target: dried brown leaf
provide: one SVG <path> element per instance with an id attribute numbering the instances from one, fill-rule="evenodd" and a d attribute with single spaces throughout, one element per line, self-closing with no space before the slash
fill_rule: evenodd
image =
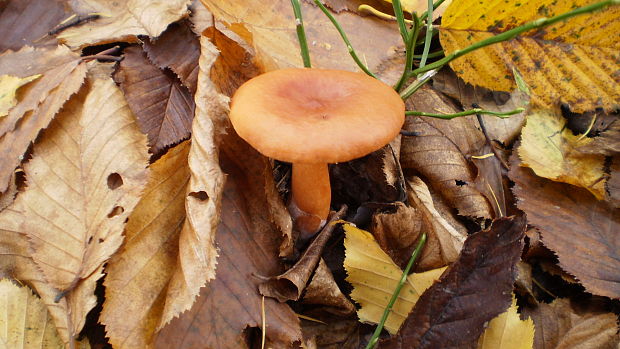
<path id="1" fill-rule="evenodd" d="M 620 154 L 620 120 L 617 119 L 609 125 L 598 137 L 594 137 L 593 141 L 583 146 L 578 148 L 578 151 L 591 154 L 614 155 Z"/>
<path id="2" fill-rule="evenodd" d="M 55 44 L 57 40 L 52 36 L 46 34 L 55 27 L 69 15 L 63 0 L 33 0 L 27 1 L 13 0 L 7 2 L 4 9 L 0 9 L 0 36 L 2 40 L 0 43 L 0 52 L 4 51 L 8 49 L 17 50 L 23 46 L 30 45 L 42 46 Z"/>
<path id="3" fill-rule="evenodd" d="M 526 223 L 524 216 L 512 217 L 495 219 L 489 229 L 470 235 L 465 243 L 458 260 L 443 274 L 439 281 L 429 288 L 421 297 L 396 336 L 381 343 L 381 348 L 471 348 L 476 346 L 478 338 L 483 331 L 485 323 L 504 311 L 510 305 L 512 288 L 516 275 L 516 266 L 521 254 Z"/>
<path id="4" fill-rule="evenodd" d="M 423 117 L 407 117 L 403 128 L 408 131 L 418 132 L 419 136 L 405 137 L 402 142 L 401 153 L 401 163 L 404 169 L 414 169 L 422 175 L 436 191 L 441 193 L 447 200 L 450 205 L 457 208 L 459 214 L 466 216 L 491 218 L 492 214 L 492 209 L 488 201 L 474 186 L 475 173 L 466 158 L 471 155 L 479 155 L 485 143 L 483 135 L 477 128 L 473 118 L 469 117 L 463 117 L 451 120 L 445 120 Z M 419 90 L 411 101 L 414 110 L 435 113 L 455 113 L 459 110 L 446 100 L 442 95 L 431 88 L 426 87 Z"/>
<path id="5" fill-rule="evenodd" d="M 312 278 L 305 290 L 303 297 L 303 303 L 322 306 L 318 309 L 340 316 L 346 316 L 355 313 L 355 307 L 351 301 L 343 294 L 334 279 L 333 275 L 324 260 L 320 259 Z"/>
<path id="6" fill-rule="evenodd" d="M 150 63 L 141 48 L 133 46 L 125 50 L 124 58 L 114 78 L 120 85 L 131 109 L 136 116 L 141 130 L 148 135 L 150 145 L 154 154 L 159 154 L 167 146 L 178 142 L 188 137 L 191 132 L 191 125 L 195 108 L 195 103 L 190 92 L 177 78 L 166 73 Z"/>
<path id="7" fill-rule="evenodd" d="M 565 349 L 582 348 L 615 349 L 620 345 L 620 339 L 616 316 L 612 313 L 604 313 L 587 311 L 577 312 L 572 306 L 568 299 L 556 299 L 550 304 L 540 303 L 535 309 L 525 308 L 524 315 L 531 317 L 534 321 L 535 326 L 534 349 L 548 349 L 561 348 Z"/>
<path id="8" fill-rule="evenodd" d="M 138 35 L 147 35 L 151 37 L 157 37 L 164 31 L 169 24 L 176 21 L 186 14 L 190 0 L 171 0 L 167 1 L 157 0 L 130 0 L 126 1 L 106 0 L 72 0 L 70 4 L 74 12 L 79 15 L 100 14 L 100 18 L 75 27 L 69 28 L 58 35 L 58 39 L 73 48 L 119 41 L 125 41 L 136 42 Z"/>
<path id="9" fill-rule="evenodd" d="M 610 172 L 609 177 L 605 184 L 605 188 L 606 200 L 611 203 L 614 207 L 619 208 L 620 206 L 620 156 L 616 156 L 612 158 L 610 168 L 609 167 Z"/>
<path id="10" fill-rule="evenodd" d="M 620 298 L 620 255 L 620 241 L 617 237 L 620 224 L 620 209 L 614 208 L 605 202 L 597 201 L 587 190 L 567 184 L 551 181 L 534 175 L 531 170 L 520 166 L 514 155 L 509 176 L 515 183 L 513 190 L 518 199 L 517 206 L 528 215 L 528 222 L 540 229 L 543 243 L 550 249 L 557 253 L 560 267 L 578 278 L 589 292 L 614 298 Z"/>
<path id="11" fill-rule="evenodd" d="M 343 320 L 331 318 L 324 322 L 318 322 L 307 320 L 302 320 L 302 329 L 307 349 L 315 348 L 328 349 L 358 349 L 360 345 L 360 333 L 359 329 L 360 323 L 356 320 Z"/>

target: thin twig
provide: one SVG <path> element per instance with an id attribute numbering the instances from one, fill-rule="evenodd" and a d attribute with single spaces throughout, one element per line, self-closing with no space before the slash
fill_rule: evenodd
<path id="1" fill-rule="evenodd" d="M 400 32 L 403 42 L 403 44 L 408 45 L 409 41 L 409 36 L 410 34 L 405 23 L 403 10 L 402 7 L 400 0 L 392 0 L 392 3 L 394 12 L 399 28 Z"/>
<path id="2" fill-rule="evenodd" d="M 419 34 L 421 22 L 418 18 L 416 13 L 413 13 L 414 25 L 412 32 L 409 35 L 408 40 L 405 44 L 405 50 L 406 56 L 404 69 L 402 75 L 394 88 L 397 92 L 401 92 L 400 91 L 407 80 L 412 67 L 415 48 L 414 44 L 417 40 Z"/>
<path id="3" fill-rule="evenodd" d="M 433 15 L 432 17 L 433 9 L 433 0 L 428 0 L 428 5 L 427 16 L 426 20 L 427 26 L 422 56 L 419 67 L 425 67 L 426 63 L 430 49 L 433 33 Z"/>
<path id="4" fill-rule="evenodd" d="M 507 118 L 508 116 L 517 114 L 522 112 L 526 109 L 520 107 L 510 111 L 506 112 L 498 112 L 480 109 L 481 108 L 476 108 L 469 110 L 457 113 L 451 114 L 445 114 L 431 113 L 412 111 L 406 111 L 404 115 L 413 116 L 424 116 L 437 118 L 444 119 L 453 119 L 453 118 L 465 116 L 477 114 L 483 114 L 496 116 L 500 118 Z"/>

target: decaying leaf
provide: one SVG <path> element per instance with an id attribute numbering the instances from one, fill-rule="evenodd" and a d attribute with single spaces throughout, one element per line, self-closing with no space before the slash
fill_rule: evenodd
<path id="1" fill-rule="evenodd" d="M 358 314 L 360 321 L 365 322 L 378 323 L 402 275 L 402 271 L 379 246 L 371 234 L 346 223 L 344 227 L 346 235 L 345 240 L 346 255 L 344 264 L 348 274 L 347 281 L 353 285 L 354 289 L 351 294 L 351 298 L 361 305 Z M 425 272 L 409 275 L 385 323 L 385 328 L 392 334 L 396 333 L 407 316 L 420 297 L 446 269 L 441 268 Z"/>
<path id="2" fill-rule="evenodd" d="M 522 166 L 530 167 L 538 176 L 586 188 L 600 200 L 604 198 L 605 194 L 604 182 L 600 180 L 604 175 L 603 169 L 605 158 L 601 155 L 580 153 L 577 149 L 592 142 L 592 138 L 573 135 L 571 131 L 565 127 L 566 121 L 560 114 L 547 111 L 535 110 L 527 113 L 527 122 L 522 132 L 521 143 L 518 151 Z"/>
<path id="3" fill-rule="evenodd" d="M 343 320 L 339 319 L 335 319 L 335 321 L 321 322 L 302 320 L 302 329 L 304 337 L 304 342 L 302 348 L 311 349 L 311 348 L 334 349 L 356 349 L 360 347 L 360 335 L 359 330 L 360 324 L 356 319 L 352 320 L 348 319 Z"/>
<path id="4" fill-rule="evenodd" d="M 504 311 L 510 304 L 510 296 L 516 276 L 516 266 L 523 248 L 523 240 L 526 223 L 525 216 L 513 216 L 495 220 L 489 229 L 470 235 L 465 243 L 458 260 L 444 273 L 440 279 L 423 294 L 395 337 L 382 342 L 384 348 L 462 348 L 475 346 L 479 337 L 483 331 L 485 323 Z"/>
<path id="5" fill-rule="evenodd" d="M 72 94 L 78 91 L 83 82 L 86 72 L 86 65 L 82 63 L 79 56 L 61 45 L 55 48 L 44 48 L 34 49 L 30 47 L 25 47 L 17 52 L 8 51 L 0 56 L 0 75 L 9 75 L 23 77 L 41 74 L 42 76 L 23 88 L 23 93 L 17 105 L 10 110 L 7 116 L 0 118 L 0 192 L 5 192 L 9 179 L 20 162 L 29 145 L 37 136 L 41 129 L 46 128 L 54 116 Z"/>
<path id="6" fill-rule="evenodd" d="M 500 91 L 512 91 L 515 85 L 511 67 L 515 67 L 532 91 L 532 102 L 547 108 L 554 108 L 560 101 L 569 104 L 572 110 L 580 112 L 601 108 L 611 110 L 619 107 L 620 91 L 617 86 L 620 81 L 620 76 L 616 73 L 620 67 L 616 58 L 620 43 L 616 34 L 620 31 L 620 7 L 610 6 L 604 10 L 575 17 L 544 28 L 526 33 L 514 39 L 477 50 L 450 63 L 453 70 L 468 83 Z M 532 2 L 509 0 L 501 2 L 454 0 L 443 15 L 440 33 L 441 43 L 447 54 L 540 17 L 551 17 L 594 2 L 590 0 L 580 0 L 571 2 L 548 0 Z"/>
<path id="7" fill-rule="evenodd" d="M 0 75 L 0 118 L 6 116 L 11 108 L 17 104 L 16 93 L 19 88 L 35 80 L 41 76 L 39 73 L 34 75 L 21 78 L 15 76 L 7 75 Z"/>
<path id="8" fill-rule="evenodd" d="M 303 294 L 303 303 L 321 307 L 319 309 L 338 316 L 347 316 L 355 313 L 355 307 L 351 301 L 342 293 L 335 280 L 332 273 L 322 258 L 320 260 L 315 271 Z"/>
<path id="9" fill-rule="evenodd" d="M 69 16 L 67 9 L 64 2 L 60 0 L 31 0 L 27 1 L 11 0 L 6 3 L 4 10 L 0 5 L 0 40 L 0 52 L 4 51 L 8 49 L 17 50 L 26 45 L 35 46 L 52 45 L 56 43 L 55 37 L 46 35 L 65 19 Z"/>
<path id="10" fill-rule="evenodd" d="M 620 241 L 617 237 L 620 224 L 620 209 L 614 208 L 605 202 L 596 200 L 587 190 L 571 185 L 551 181 L 534 175 L 530 169 L 519 166 L 518 161 L 513 155 L 509 177 L 515 184 L 513 191 L 518 199 L 517 206 L 527 214 L 529 223 L 540 229 L 543 243 L 550 249 L 557 253 L 560 266 L 579 280 L 589 292 L 614 298 L 620 298 L 620 255 Z"/>
<path id="11" fill-rule="evenodd" d="M 32 158 L 25 168 L 28 180 L 28 188 L 16 198 L 15 205 L 24 215 L 23 231 L 27 233 L 33 249 L 33 258 L 51 285 L 63 293 L 74 292 L 83 296 L 83 289 L 94 290 L 97 279 L 101 276 L 101 265 L 116 251 L 123 239 L 122 232 L 125 221 L 137 202 L 146 178 L 147 155 L 145 145 L 146 138 L 140 133 L 121 93 L 110 78 L 98 76 L 96 65 L 87 84 L 78 95 L 71 99 L 45 133 L 44 137 L 35 145 Z M 68 298 L 75 305 L 81 304 L 89 307 L 71 308 L 73 319 L 83 319 L 97 300 L 91 292 L 88 302 L 84 297 Z"/>
<path id="12" fill-rule="evenodd" d="M 587 311 L 575 311 L 569 299 L 556 299 L 550 304 L 540 303 L 536 308 L 524 310 L 525 315 L 532 318 L 536 328 L 534 340 L 534 349 L 553 349 L 557 348 L 574 349 L 583 348 L 616 349 L 620 344 L 620 337 L 618 333 L 617 317 L 612 313 L 606 313 Z"/>
<path id="13" fill-rule="evenodd" d="M 0 279 L 0 329 L 0 343 L 4 348 L 21 349 L 50 348 L 58 348 L 63 346 L 52 320 L 48 313 L 46 308 L 39 298 L 35 296 L 29 288 L 24 286 L 20 287 L 7 279 Z"/>
<path id="14" fill-rule="evenodd" d="M 531 319 L 521 320 L 517 310 L 516 299 L 513 294 L 512 304 L 507 311 L 499 315 L 489 322 L 489 325 L 479 339 L 477 349 L 531 349 L 534 341 L 534 323 Z"/>
<path id="15" fill-rule="evenodd" d="M 147 35 L 153 37 L 159 36 L 169 24 L 179 19 L 186 14 L 188 10 L 189 0 L 130 0 L 126 1 L 106 0 L 72 0 L 70 4 L 75 13 L 84 16 L 94 14 L 99 14 L 99 18 L 81 25 L 67 29 L 57 36 L 59 40 L 74 48 L 90 45 L 101 44 L 118 41 L 136 42 L 138 35 Z"/>
<path id="16" fill-rule="evenodd" d="M 115 75 L 115 80 L 119 83 L 127 100 L 128 105 L 136 116 L 140 128 L 148 137 L 153 154 L 159 154 L 167 146 L 178 142 L 190 136 L 195 107 L 195 103 L 188 89 L 182 85 L 179 80 L 150 63 L 145 54 L 140 47 L 135 47 L 126 48 L 123 61 Z"/>
<path id="17" fill-rule="evenodd" d="M 492 214 L 492 209 L 487 200 L 473 185 L 475 174 L 467 160 L 468 155 L 479 155 L 485 141 L 483 135 L 476 127 L 472 117 L 464 117 L 451 120 L 445 120 L 423 117 L 407 117 L 403 128 L 408 131 L 418 132 L 418 136 L 403 138 L 401 150 L 401 163 L 404 169 L 410 169 L 415 170 L 428 180 L 428 184 L 447 199 L 448 203 L 458 209 L 459 214 L 466 216 L 491 218 Z M 459 110 L 443 96 L 431 88 L 425 87 L 416 92 L 416 98 L 410 100 L 414 110 L 433 113 L 443 112 L 448 113 L 455 113 Z"/>
<path id="18" fill-rule="evenodd" d="M 578 150 L 585 153 L 593 154 L 612 155 L 616 155 L 620 154 L 620 119 L 617 119 L 613 122 L 598 136 L 593 138 L 593 141 L 581 146 Z"/>

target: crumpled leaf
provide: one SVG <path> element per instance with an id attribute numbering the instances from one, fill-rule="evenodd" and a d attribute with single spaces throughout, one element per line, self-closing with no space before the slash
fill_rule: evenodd
<path id="1" fill-rule="evenodd" d="M 63 346 L 52 320 L 48 313 L 46 308 L 39 298 L 34 295 L 30 289 L 24 286 L 19 287 L 7 279 L 0 279 L 0 326 L 3 330 L 0 333 L 0 342 L 4 348 L 18 349 L 51 348 L 58 348 Z"/>
<path id="2" fill-rule="evenodd" d="M 126 49 L 124 53 L 124 58 L 114 76 L 116 81 L 120 84 L 129 106 L 135 115 L 142 132 L 147 134 L 153 154 L 160 154 L 166 146 L 177 143 L 190 136 L 195 107 L 195 103 L 189 90 L 176 78 L 164 72 L 150 62 L 140 47 L 133 46 Z"/>
<path id="3" fill-rule="evenodd" d="M 489 322 L 489 325 L 479 339 L 477 349 L 531 349 L 534 341 L 534 323 L 531 319 L 521 320 L 519 316 L 516 300 L 513 294 L 512 304 L 506 312 L 499 315 Z"/>
<path id="4" fill-rule="evenodd" d="M 470 166 L 467 160 L 468 155 L 479 155 L 485 143 L 483 135 L 476 127 L 472 117 L 463 117 L 451 120 L 443 120 L 425 117 L 407 117 L 403 129 L 409 131 L 418 132 L 417 136 L 403 138 L 400 157 L 403 169 L 414 169 L 420 173 L 436 191 L 442 194 L 450 205 L 457 208 L 459 214 L 466 216 L 491 218 L 492 214 L 492 208 L 487 200 L 474 186 L 475 173 Z M 455 113 L 459 110 L 439 93 L 428 87 L 424 87 L 416 92 L 416 98 L 411 99 L 413 110 L 434 113 L 440 112 Z"/>
<path id="5" fill-rule="evenodd" d="M 402 275 L 402 271 L 379 246 L 376 241 L 370 233 L 357 228 L 350 224 L 344 224 L 346 255 L 344 265 L 348 275 L 346 280 L 355 287 L 351 293 L 351 298 L 361 305 L 358 314 L 360 321 L 374 323 L 379 322 Z M 409 275 L 385 323 L 385 328 L 392 334 L 396 333 L 407 316 L 420 297 L 439 277 L 446 268 L 440 268 L 422 273 L 416 273 Z"/>
<path id="6" fill-rule="evenodd" d="M 46 34 L 56 27 L 62 21 L 69 16 L 63 0 L 31 0 L 27 1 L 15 0 L 7 1 L 4 9 L 0 6 L 0 42 L 0 52 L 4 51 L 8 49 L 17 50 L 26 45 L 35 46 L 52 45 L 56 44 L 55 38 Z"/>
<path id="7" fill-rule="evenodd" d="M 556 299 L 551 304 L 539 303 L 537 307 L 532 309 L 524 308 L 524 314 L 532 318 L 536 327 L 534 342 L 534 349 L 552 349 L 556 348 L 571 349 L 585 348 L 616 349 L 620 344 L 620 337 L 618 333 L 617 318 L 613 313 L 605 313 L 589 311 L 575 311 L 569 299 Z"/>
<path id="8" fill-rule="evenodd" d="M 620 81 L 620 76 L 616 73 L 620 67 L 616 58 L 620 43 L 616 36 L 620 29 L 620 7 L 612 5 L 603 10 L 578 16 L 522 35 L 514 39 L 477 50 L 449 63 L 453 70 L 468 83 L 483 86 L 492 90 L 511 91 L 515 85 L 511 67 L 515 67 L 532 91 L 532 103 L 548 108 L 554 107 L 559 101 L 569 104 L 573 111 L 581 112 L 601 108 L 608 110 L 619 108 L 620 90 L 616 87 Z M 597 1 L 581 0 L 568 2 L 551 0 L 528 2 L 518 0 L 473 2 L 465 0 L 454 0 L 443 15 L 440 33 L 441 44 L 447 54 L 525 23 L 543 17 L 551 17 Z"/>
<path id="9" fill-rule="evenodd" d="M 571 184 L 585 188 L 601 201 L 605 195 L 604 182 L 600 180 L 604 175 L 603 169 L 605 158 L 601 155 L 582 154 L 576 149 L 592 142 L 591 138 L 573 135 L 571 131 L 565 127 L 566 121 L 561 115 L 547 111 L 535 110 L 527 114 L 527 122 L 522 132 L 519 156 L 522 161 L 520 165 L 530 167 L 539 176 L 557 181 Z"/>
<path id="10" fill-rule="evenodd" d="M 0 75 L 0 118 L 6 116 L 11 108 L 17 104 L 16 93 L 19 88 L 37 79 L 42 75 L 37 74 L 21 78 L 15 76 L 7 75 Z"/>
<path id="11" fill-rule="evenodd" d="M 12 175 L 14 170 L 19 164 L 30 143 L 36 138 L 40 130 L 46 128 L 54 116 L 72 94 L 76 93 L 82 84 L 86 73 L 86 66 L 79 57 L 64 46 L 59 46 L 55 48 L 44 48 L 34 49 L 30 47 L 25 47 L 17 52 L 8 51 L 0 56 L 0 75 L 11 75 L 21 77 L 41 74 L 41 77 L 24 88 L 23 95 L 18 104 L 9 111 L 8 115 L 0 119 L 0 192 L 4 192 Z"/>
<path id="12" fill-rule="evenodd" d="M 617 237 L 620 225 L 620 209 L 614 208 L 603 201 L 597 201 L 587 190 L 567 184 L 551 181 L 534 175 L 530 169 L 519 166 L 518 161 L 513 155 L 509 177 L 515 184 L 513 191 L 518 200 L 517 206 L 528 215 L 528 223 L 540 229 L 544 245 L 556 253 L 561 267 L 579 279 L 588 292 L 613 298 L 620 298 L 620 255 L 620 241 Z"/>
<path id="13" fill-rule="evenodd" d="M 101 44 L 118 41 L 137 42 L 137 35 L 147 35 L 153 37 L 159 36 L 169 24 L 176 21 L 186 14 L 190 0 L 130 0 L 126 1 L 106 0 L 72 0 L 70 4 L 74 12 L 79 15 L 100 14 L 100 18 L 81 25 L 67 29 L 56 37 L 61 41 L 73 48 L 78 48 L 89 45 Z"/>
<path id="14" fill-rule="evenodd" d="M 395 337 L 381 342 L 381 348 L 461 348 L 474 347 L 484 328 L 485 323 L 504 311 L 510 305 L 510 296 L 516 276 L 516 264 L 520 257 L 524 244 L 523 240 L 526 223 L 525 216 L 512 216 L 496 219 L 489 229 L 470 235 L 465 243 L 458 260 L 445 272 L 440 279 L 423 294 Z"/>
<path id="15" fill-rule="evenodd" d="M 355 313 L 356 309 L 352 302 L 342 293 L 335 280 L 332 273 L 322 258 L 321 258 L 303 294 L 303 303 L 321 306 L 318 309 L 339 316 L 347 316 Z"/>
<path id="16" fill-rule="evenodd" d="M 93 293 L 97 280 L 101 275 L 102 264 L 116 251 L 123 239 L 122 232 L 125 221 L 137 202 L 146 178 L 147 157 L 145 139 L 138 129 L 120 91 L 109 77 L 97 75 L 99 66 L 94 66 L 87 85 L 70 101 L 34 148 L 33 157 L 24 167 L 28 180 L 28 188 L 16 198 L 15 205 L 24 215 L 23 229 L 29 237 L 33 251 L 32 257 L 52 286 L 64 293 L 70 293 L 68 299 L 73 317 L 84 319 L 87 312 L 97 303 Z"/>

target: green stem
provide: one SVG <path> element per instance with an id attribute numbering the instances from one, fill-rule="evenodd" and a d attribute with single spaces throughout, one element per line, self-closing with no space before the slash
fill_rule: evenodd
<path id="1" fill-rule="evenodd" d="M 433 4 L 433 9 L 437 9 L 445 0 L 439 0 Z M 424 12 L 420 17 L 420 20 L 423 21 L 427 18 L 428 12 Z"/>
<path id="2" fill-rule="evenodd" d="M 400 93 L 401 99 L 406 100 L 408 98 L 420 88 L 434 76 L 437 72 L 436 70 L 428 72 L 427 72 L 419 77 L 412 84 L 408 86 L 401 92 Z"/>
<path id="3" fill-rule="evenodd" d="M 423 248 L 425 244 L 427 238 L 426 233 L 422 233 L 416 247 L 413 252 L 411 257 L 407 265 L 402 274 L 398 284 L 392 295 L 390 300 L 375 331 L 365 349 L 372 349 L 377 343 L 381 332 L 395 302 L 403 286 L 406 281 L 410 271 L 413 265 L 417 259 Z"/>
<path id="4" fill-rule="evenodd" d="M 430 58 L 434 58 L 439 57 L 444 55 L 444 51 L 443 50 L 439 50 L 428 54 L 427 57 Z M 413 55 L 413 58 L 416 59 L 421 59 L 422 57 L 422 55 Z"/>
<path id="5" fill-rule="evenodd" d="M 485 39 L 463 49 L 455 51 L 442 59 L 420 68 L 416 69 L 411 72 L 410 76 L 415 76 L 421 73 L 440 68 L 446 64 L 466 54 L 478 49 L 497 43 L 513 39 L 520 34 L 531 30 L 547 26 L 567 19 L 579 15 L 593 12 L 604 8 L 608 6 L 620 4 L 620 0 L 608 0 L 578 8 L 551 18 L 540 18 L 492 37 Z"/>
<path id="6" fill-rule="evenodd" d="M 405 23 L 404 15 L 401 4 L 400 0 L 392 0 L 392 3 L 394 12 L 399 28 L 401 36 L 405 45 L 409 42 L 409 35 L 408 30 Z"/>
<path id="7" fill-rule="evenodd" d="M 311 63 L 310 58 L 305 31 L 303 24 L 302 14 L 300 5 L 299 0 L 291 0 L 292 5 L 295 17 L 296 25 L 296 30 L 300 47 L 301 54 L 304 66 L 304 67 L 309 68 L 311 67 Z"/>
<path id="8" fill-rule="evenodd" d="M 361 61 L 357 55 L 346 35 L 346 34 L 338 22 L 335 18 L 323 4 L 318 0 L 314 0 L 315 3 L 330 20 L 337 30 L 341 36 L 347 47 L 348 52 L 356 63 L 365 73 L 374 78 L 378 79 Z"/>
<path id="9" fill-rule="evenodd" d="M 413 30 L 408 36 L 408 40 L 405 44 L 405 49 L 406 57 L 404 69 L 403 73 L 394 88 L 399 93 L 404 84 L 407 80 L 413 64 L 414 54 L 415 49 L 414 44 L 417 40 L 419 34 L 421 23 L 418 18 L 416 12 L 412 13 L 414 24 Z"/>
<path id="10" fill-rule="evenodd" d="M 425 66 L 428 56 L 432 39 L 433 33 L 432 15 L 433 11 L 433 0 L 428 0 L 428 4 L 427 19 L 426 21 L 427 25 L 424 47 L 421 60 L 419 66 L 420 68 Z"/>
<path id="11" fill-rule="evenodd" d="M 482 114 L 493 115 L 501 118 L 505 118 L 511 115 L 517 114 L 522 112 L 526 109 L 520 107 L 510 111 L 506 112 L 498 112 L 485 110 L 478 108 L 473 109 L 457 113 L 451 114 L 441 114 L 429 113 L 413 111 L 406 111 L 404 115 L 413 116 L 424 116 L 437 118 L 444 119 L 452 119 L 458 117 L 471 115 L 478 114 Z"/>

